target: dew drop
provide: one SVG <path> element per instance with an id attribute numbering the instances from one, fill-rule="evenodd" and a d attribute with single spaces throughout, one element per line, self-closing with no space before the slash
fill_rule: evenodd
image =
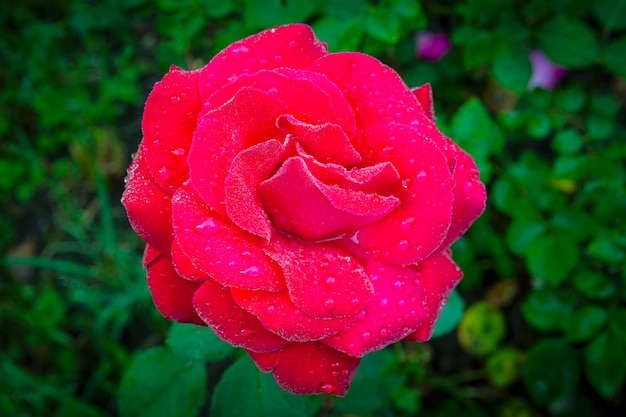
<path id="1" fill-rule="evenodd" d="M 472 189 L 473 185 L 473 183 L 469 181 L 463 185 L 463 190 L 466 191 L 470 191 Z"/>
<path id="2" fill-rule="evenodd" d="M 177 95 L 172 95 L 170 98 L 170 102 L 173 104 L 178 103 L 180 101 L 180 97 Z"/>
<path id="3" fill-rule="evenodd" d="M 267 313 L 270 314 L 274 314 L 275 312 L 275 307 L 272 305 L 271 305 L 267 307 Z"/>
<path id="4" fill-rule="evenodd" d="M 239 272 L 241 273 L 241 274 L 248 277 L 255 277 L 260 275 L 260 269 L 257 265 L 253 265 Z"/>
<path id="5" fill-rule="evenodd" d="M 328 383 L 323 383 L 321 387 L 321 391 L 327 394 L 334 392 L 337 388 L 334 384 Z"/>
<path id="6" fill-rule="evenodd" d="M 416 220 L 412 217 L 408 217 L 401 221 L 401 228 L 406 231 L 412 230 L 411 229 L 414 227 L 415 221 Z"/>
<path id="7" fill-rule="evenodd" d="M 402 299 L 401 299 L 397 301 L 397 306 L 402 308 L 403 307 L 405 306 L 406 302 Z"/>
<path id="8" fill-rule="evenodd" d="M 393 147 L 391 146 L 386 146 L 381 149 L 381 156 L 384 157 L 390 157 L 393 151 Z"/>
<path id="9" fill-rule="evenodd" d="M 386 336 L 388 332 L 389 331 L 385 328 L 381 328 L 379 332 L 379 333 L 381 337 L 386 337 Z"/>
<path id="10" fill-rule="evenodd" d="M 244 257 L 248 257 L 251 256 L 251 252 L 247 251 L 244 251 L 240 254 Z"/>
<path id="11" fill-rule="evenodd" d="M 185 149 L 181 147 L 180 147 L 171 151 L 171 153 L 177 156 L 183 156 L 185 153 Z"/>
<path id="12" fill-rule="evenodd" d="M 364 310 L 362 310 L 357 316 L 358 319 L 360 320 L 364 320 L 366 318 L 367 314 L 368 313 Z"/>
<path id="13" fill-rule="evenodd" d="M 335 303 L 334 299 L 330 298 L 325 300 L 324 301 L 324 306 L 329 309 L 333 309 L 335 307 Z"/>
<path id="14" fill-rule="evenodd" d="M 230 50 L 231 55 L 236 58 L 243 58 L 249 55 L 251 51 L 252 50 L 248 47 L 244 45 L 237 45 Z"/>
<path id="15" fill-rule="evenodd" d="M 381 298 L 378 302 L 378 306 L 381 308 L 386 308 L 388 305 L 389 304 L 389 300 L 386 298 Z"/>
<path id="16" fill-rule="evenodd" d="M 195 226 L 196 230 L 200 233 L 207 235 L 213 235 L 219 232 L 221 228 L 220 223 L 216 219 L 212 218 L 208 218 L 201 223 Z"/>
<path id="17" fill-rule="evenodd" d="M 423 170 L 422 170 L 415 176 L 415 180 L 419 183 L 423 183 L 426 181 L 427 177 L 427 173 Z"/>
<path id="18" fill-rule="evenodd" d="M 288 45 L 290 45 L 288 46 L 292 48 L 296 47 L 297 44 L 296 43 L 294 40 L 290 40 L 292 41 L 289 41 Z"/>
<path id="19" fill-rule="evenodd" d="M 402 281 L 398 280 L 395 280 L 393 283 L 393 288 L 396 290 L 401 291 L 403 289 L 403 285 Z"/>
<path id="20" fill-rule="evenodd" d="M 356 298 L 353 298 L 351 301 L 352 305 L 354 306 L 358 306 L 360 303 L 360 299 Z"/>
<path id="21" fill-rule="evenodd" d="M 408 250 L 410 246 L 410 242 L 406 239 L 403 239 L 398 242 L 398 246 L 400 250 L 404 251 Z"/>
<path id="22" fill-rule="evenodd" d="M 409 177 L 405 178 L 401 181 L 401 183 L 403 188 L 406 189 L 410 188 L 412 184 L 412 179 Z"/>
<path id="23" fill-rule="evenodd" d="M 324 283 L 329 289 L 332 289 L 336 287 L 336 278 L 332 276 L 329 276 L 325 278 Z"/>
<path id="24" fill-rule="evenodd" d="M 361 339 L 366 342 L 371 339 L 371 333 L 367 331 L 366 331 L 361 334 Z"/>
<path id="25" fill-rule="evenodd" d="M 162 166 L 158 171 L 159 175 L 161 180 L 166 181 L 170 178 L 170 174 L 168 171 L 166 166 Z"/>

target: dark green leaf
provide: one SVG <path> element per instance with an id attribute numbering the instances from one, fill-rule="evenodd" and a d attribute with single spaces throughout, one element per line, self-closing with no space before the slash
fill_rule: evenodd
<path id="1" fill-rule="evenodd" d="M 206 371 L 204 365 L 200 362 L 190 360 L 180 357 L 164 347 L 158 347 L 147 350 L 136 356 L 122 380 L 118 393 L 119 409 L 121 417 L 184 417 L 195 416 L 206 399 Z"/>
<path id="2" fill-rule="evenodd" d="M 434 338 L 444 335 L 452 331 L 457 326 L 463 315 L 464 303 L 457 291 L 453 291 L 450 295 L 448 302 L 444 308 L 437 322 L 434 330 L 432 336 Z"/>
<path id="3" fill-rule="evenodd" d="M 565 331 L 566 337 L 569 341 L 576 342 L 587 340 L 601 329 L 605 324 L 607 320 L 607 315 L 606 310 L 600 307 L 591 305 L 586 305 L 579 309 L 578 309 L 568 316 L 563 323 L 563 330 Z"/>
<path id="4" fill-rule="evenodd" d="M 527 88 L 531 75 L 531 65 L 528 53 L 522 45 L 513 45 L 509 43 L 501 43 L 496 50 L 492 69 L 494 78 L 503 86 L 517 93 L 523 93 Z"/>
<path id="5" fill-rule="evenodd" d="M 387 10 L 380 8 L 375 8 L 368 13 L 365 18 L 365 30 L 367 34 L 373 38 L 388 44 L 394 44 L 398 42 L 400 35 L 401 23 L 397 15 L 391 13 Z"/>
<path id="6" fill-rule="evenodd" d="M 615 294 L 615 285 L 607 276 L 597 272 L 587 271 L 582 271 L 574 276 L 574 285 L 577 290 L 587 297 L 601 299 L 607 298 Z"/>
<path id="7" fill-rule="evenodd" d="M 521 357 L 520 353 L 516 348 L 508 347 L 499 350 L 494 353 L 487 359 L 486 368 L 490 382 L 495 386 L 502 388 L 507 387 L 514 383 L 518 377 L 521 361 Z"/>
<path id="8" fill-rule="evenodd" d="M 595 15 L 607 30 L 617 30 L 626 28 L 626 0 L 596 0 L 591 3 L 593 11 Z"/>
<path id="9" fill-rule="evenodd" d="M 233 347 L 227 343 L 218 338 L 210 328 L 191 324 L 173 323 L 165 343 L 175 353 L 189 359 L 205 362 L 214 362 L 228 357 L 233 352 Z"/>
<path id="10" fill-rule="evenodd" d="M 211 405 L 211 417 L 239 417 L 243 416 L 250 417 L 309 417 L 313 415 L 311 405 L 306 396 L 297 396 L 286 391 L 277 385 L 271 374 L 261 373 L 249 356 L 245 355 L 232 365 L 223 375 L 214 390 Z"/>
<path id="11" fill-rule="evenodd" d="M 524 301 L 521 309 L 524 319 L 533 326 L 540 330 L 546 331 L 551 330 L 558 329 L 566 318 L 570 315 L 574 308 L 575 298 L 568 293 L 550 288 L 544 288 L 533 290 Z"/>
<path id="12" fill-rule="evenodd" d="M 573 154 L 578 153 L 584 144 L 584 139 L 576 130 L 572 129 L 566 129 L 558 132 L 554 137 L 552 144 L 553 149 L 554 149 L 561 154 Z"/>
<path id="13" fill-rule="evenodd" d="M 626 363 L 624 359 L 625 346 L 618 341 L 611 333 L 603 333 L 592 341 L 586 348 L 584 358 L 584 368 L 586 376 L 594 388 L 605 398 L 610 398 L 615 395 L 622 386 L 626 378 Z"/>
<path id="14" fill-rule="evenodd" d="M 362 40 L 362 36 L 363 32 L 361 19 L 356 18 L 350 19 L 343 19 L 326 17 L 313 24 L 314 31 L 319 38 L 328 44 L 329 51 L 335 52 L 344 51 L 350 51 L 357 50 Z"/>
<path id="15" fill-rule="evenodd" d="M 563 280 L 567 278 L 578 262 L 578 248 L 571 240 L 562 235 L 553 235 L 537 241 L 530 246 L 527 257 L 527 265 L 533 277 L 554 286 L 560 284 Z"/>
<path id="16" fill-rule="evenodd" d="M 519 255 L 525 254 L 531 244 L 543 234 L 546 229 L 545 224 L 539 219 L 519 216 L 513 221 L 507 230 L 506 235 L 506 240 L 508 245 L 513 252 Z"/>
<path id="17" fill-rule="evenodd" d="M 525 386 L 532 400 L 540 405 L 547 405 L 564 399 L 575 392 L 580 376 L 580 372 L 576 352 L 566 343 L 557 339 L 544 339 L 533 345 L 522 368 L 522 378 Z"/>
<path id="18" fill-rule="evenodd" d="M 557 64 L 571 68 L 588 66 L 593 63 L 597 56 L 598 48 L 596 37 L 593 31 L 584 24 L 580 22 L 563 17 L 558 17 L 549 21 L 542 26 L 538 34 L 539 45 L 549 58 Z"/>
<path id="19" fill-rule="evenodd" d="M 626 77 L 626 36 L 623 36 L 615 40 L 611 41 L 606 50 L 604 56 L 604 64 L 610 71 L 619 76 Z"/>

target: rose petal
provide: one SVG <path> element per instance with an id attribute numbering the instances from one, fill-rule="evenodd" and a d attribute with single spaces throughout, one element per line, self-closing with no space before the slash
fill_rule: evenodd
<path id="1" fill-rule="evenodd" d="M 183 278 L 192 281 L 198 281 L 202 282 L 211 278 L 205 273 L 197 268 L 192 262 L 183 252 L 178 241 L 174 238 L 171 251 L 172 261 L 175 271 Z"/>
<path id="2" fill-rule="evenodd" d="M 435 120 L 434 102 L 432 93 L 432 89 L 430 83 L 426 83 L 421 86 L 414 88 L 411 90 L 423 109 L 426 116 L 433 121 Z"/>
<path id="3" fill-rule="evenodd" d="M 307 343 L 294 343 L 284 348 L 278 364 L 274 370 L 274 376 L 278 384 L 289 391 L 299 394 L 331 393 L 338 396 L 345 396 L 361 360 L 346 355 L 330 348 L 320 342 L 309 342 Z"/>
<path id="4" fill-rule="evenodd" d="M 371 113 L 367 113 L 367 118 L 360 112 L 371 105 L 373 101 L 386 98 L 391 99 L 401 107 L 420 109 L 419 103 L 396 72 L 375 58 L 364 54 L 352 52 L 325 54 L 307 69 L 323 74 L 337 85 L 353 108 L 358 126 L 362 129 L 379 123 L 378 119 L 371 119 Z"/>
<path id="5" fill-rule="evenodd" d="M 191 303 L 194 294 L 201 284 L 188 281 L 179 276 L 174 269 L 171 261 L 166 255 L 161 255 L 148 265 L 147 270 L 147 280 L 155 305 L 164 317 L 176 321 L 203 325 L 204 324 L 197 315 Z"/>
<path id="6" fill-rule="evenodd" d="M 328 51 L 326 45 L 317 39 L 309 26 L 302 24 L 291 24 L 284 26 L 276 27 L 259 33 L 244 39 L 229 46 L 213 58 L 200 72 L 199 82 L 201 98 L 204 102 L 215 91 L 244 73 L 252 73 L 265 69 L 272 69 L 280 67 L 299 68 L 305 68 Z"/>
<path id="7" fill-rule="evenodd" d="M 173 197 L 173 219 L 175 235 L 183 251 L 193 264 L 223 285 L 252 290 L 261 289 L 273 292 L 286 290 L 286 286 L 279 267 L 262 252 L 263 240 L 240 229 L 228 220 L 222 218 L 213 210 L 203 203 L 195 191 L 187 186 L 182 186 Z"/>
<path id="8" fill-rule="evenodd" d="M 375 295 L 367 304 L 359 315 L 356 321 L 345 330 L 324 340 L 324 343 L 340 351 L 355 357 L 361 357 L 367 353 L 378 350 L 403 338 L 418 329 L 428 314 L 424 286 L 420 280 L 419 273 L 410 268 L 393 266 L 375 262 L 368 266 L 370 273 L 370 279 L 373 283 L 375 288 Z"/>
<path id="9" fill-rule="evenodd" d="M 332 163 L 349 166 L 354 165 L 361 161 L 361 156 L 354 148 L 348 137 L 340 126 L 332 123 L 326 123 L 319 125 L 313 125 L 302 122 L 289 115 L 284 115 L 279 117 L 277 124 L 284 132 L 294 135 L 307 153 L 315 157 L 315 159 L 323 163 Z"/>
<path id="10" fill-rule="evenodd" d="M 239 227 L 253 234 L 263 238 L 269 242 L 273 228 L 267 215 L 257 195 L 257 189 L 260 182 L 267 178 L 270 173 L 274 170 L 283 156 L 285 149 L 281 143 L 276 140 L 268 140 L 245 149 L 234 158 L 230 171 L 225 183 L 226 201 L 226 210 L 230 219 Z"/>
<path id="11" fill-rule="evenodd" d="M 347 253 L 339 249 L 320 243 L 308 244 L 292 239 L 279 238 L 278 236 L 264 249 L 268 256 L 281 266 L 283 271 L 292 303 L 313 318 L 326 319 L 347 317 L 355 314 L 372 296 L 373 290 L 366 273 L 358 261 Z"/>
<path id="12" fill-rule="evenodd" d="M 283 352 L 279 350 L 274 352 L 265 353 L 261 353 L 247 350 L 247 352 L 259 369 L 263 372 L 270 372 L 274 370 L 278 363 Z"/>
<path id="13" fill-rule="evenodd" d="M 173 230 L 171 224 L 171 196 L 166 192 L 154 181 L 143 156 L 143 151 L 141 146 L 128 170 L 125 189 L 122 195 L 121 201 L 125 208 L 132 228 L 142 239 L 162 253 L 168 254 L 173 240 Z"/>
<path id="14" fill-rule="evenodd" d="M 143 136 L 142 146 L 145 152 L 145 158 L 152 174 L 158 184 L 172 194 L 188 177 L 188 170 L 185 161 L 196 125 L 197 117 L 201 107 L 198 89 L 198 71 L 185 71 L 172 65 L 169 71 L 160 82 L 156 83 L 146 102 L 142 123 Z"/>
<path id="15" fill-rule="evenodd" d="M 301 157 L 293 157 L 286 160 L 276 174 L 269 179 L 262 182 L 259 187 L 259 197 L 272 217 L 274 225 L 278 228 L 306 239 L 321 239 L 354 229 L 373 222 L 385 216 L 399 205 L 399 200 L 393 196 L 384 196 L 347 189 L 325 184 L 314 177 Z"/>
<path id="16" fill-rule="evenodd" d="M 291 342 L 303 342 L 319 340 L 337 333 L 357 317 L 352 317 L 324 320 L 310 317 L 292 303 L 287 292 L 273 293 L 262 291 L 250 291 L 233 289 L 231 293 L 236 303 L 259 319 L 265 328 L 277 334 L 281 337 Z"/>
<path id="17" fill-rule="evenodd" d="M 321 124 L 329 122 L 333 123 L 337 121 L 337 115 L 334 104 L 328 94 L 309 79 L 290 77 L 277 71 L 260 71 L 255 73 L 242 75 L 234 82 L 226 85 L 208 98 L 205 104 L 205 109 L 214 109 L 220 107 L 234 96 L 236 92 L 246 87 L 266 92 L 283 103 L 287 108 L 286 112 L 301 121 L 311 124 Z M 320 74 L 310 73 L 318 76 Z M 306 100 L 301 99 L 306 96 Z"/>
<path id="18" fill-rule="evenodd" d="M 446 303 L 451 292 L 462 278 L 463 274 L 460 269 L 451 259 L 448 251 L 444 251 L 429 258 L 418 264 L 415 269 L 419 270 L 421 283 L 425 286 L 426 300 L 428 307 L 428 317 L 416 331 L 408 336 L 405 340 L 412 341 L 425 341 L 429 340 L 435 327 L 437 321 Z"/>
<path id="19" fill-rule="evenodd" d="M 467 231 L 472 223 L 480 216 L 485 209 L 487 196 L 485 186 L 480 180 L 477 166 L 471 157 L 464 151 L 458 148 L 457 153 L 457 163 L 454 175 L 455 186 L 454 191 L 455 196 L 453 208 L 452 222 L 444 246 L 449 246 Z"/>
<path id="20" fill-rule="evenodd" d="M 286 111 L 284 104 L 274 97 L 263 91 L 250 88 L 243 88 L 235 93 L 231 100 L 219 108 L 201 116 L 198 125 L 189 154 L 188 162 L 192 183 L 204 201 L 220 214 L 226 216 L 226 210 L 224 206 L 225 190 L 224 185 L 234 158 L 244 149 L 267 140 L 283 136 L 276 124 L 277 117 Z"/>
<path id="21" fill-rule="evenodd" d="M 142 266 L 145 268 L 163 253 L 160 252 L 152 246 L 148 244 L 146 244 L 143 255 L 142 260 Z"/>
<path id="22" fill-rule="evenodd" d="M 446 157 L 436 144 L 421 131 L 410 126 L 394 124 L 375 126 L 364 131 L 364 147 L 379 149 L 376 160 L 388 160 L 396 167 L 402 179 L 401 185 L 394 193 L 403 202 L 398 208 L 381 220 L 363 227 L 356 236 L 357 242 L 371 254 L 379 254 L 381 260 L 396 264 L 407 265 L 425 258 L 439 248 L 444 241 L 451 223 L 454 185 L 452 175 L 448 169 Z"/>
<path id="23" fill-rule="evenodd" d="M 256 318 L 237 305 L 232 299 L 229 288 L 223 286 L 214 280 L 209 280 L 202 284 L 193 297 L 193 304 L 198 314 L 207 325 L 211 327 L 218 336 L 229 343 L 252 351 L 264 353 L 276 351 L 287 345 L 287 341 L 268 331 L 263 326 Z"/>

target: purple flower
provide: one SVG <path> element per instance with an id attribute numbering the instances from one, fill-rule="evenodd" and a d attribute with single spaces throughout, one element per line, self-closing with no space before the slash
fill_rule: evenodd
<path id="1" fill-rule="evenodd" d="M 416 45 L 416 53 L 418 57 L 424 60 L 435 62 L 439 61 L 443 56 L 447 54 L 451 47 L 449 39 L 445 34 L 440 34 L 427 31 L 421 31 L 415 35 Z"/>
<path id="2" fill-rule="evenodd" d="M 552 90 L 568 70 L 555 64 L 540 50 L 534 50 L 530 53 L 530 57 L 532 66 L 532 75 L 528 85 L 528 90 L 532 90 L 537 87 L 541 87 L 547 90 Z"/>

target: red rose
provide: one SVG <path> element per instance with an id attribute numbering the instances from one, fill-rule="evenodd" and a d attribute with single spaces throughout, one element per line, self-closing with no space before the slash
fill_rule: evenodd
<path id="1" fill-rule="evenodd" d="M 400 340 L 427 341 L 446 299 L 463 274 L 450 258 L 449 247 L 484 210 L 486 194 L 473 159 L 436 129 L 429 84 L 410 91 L 394 71 L 372 57 L 358 53 L 329 53 L 307 25 L 293 24 L 268 30 L 230 45 L 200 70 L 186 71 L 175 67 L 155 86 L 146 103 L 143 121 L 143 140 L 129 170 L 123 201 L 133 228 L 147 243 L 144 260 L 150 289 L 157 307 L 168 319 L 210 326 L 223 340 L 246 349 L 262 371 L 272 371 L 279 384 L 291 392 L 345 394 L 362 356 Z"/>

